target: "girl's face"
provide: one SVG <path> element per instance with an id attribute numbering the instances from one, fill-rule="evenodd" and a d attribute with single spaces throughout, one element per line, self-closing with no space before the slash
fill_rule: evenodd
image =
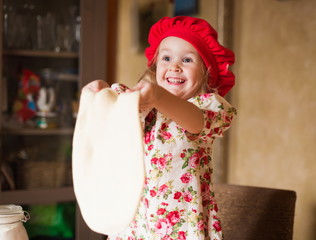
<path id="1" fill-rule="evenodd" d="M 183 99 L 188 99 L 198 94 L 205 80 L 205 67 L 204 63 L 196 49 L 188 42 L 180 38 L 174 37 L 168 37 L 163 39 L 159 46 L 157 59 L 156 80 L 159 85 L 171 93 Z"/>

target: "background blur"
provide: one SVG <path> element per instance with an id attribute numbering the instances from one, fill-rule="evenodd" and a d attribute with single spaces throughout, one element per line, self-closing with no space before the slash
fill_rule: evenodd
<path id="1" fill-rule="evenodd" d="M 294 233 L 294 240 L 316 240 L 316 129 L 314 125 L 316 116 L 316 69 L 314 65 L 316 61 L 316 0 L 239 0 L 230 2 L 233 6 L 232 18 L 231 47 L 236 52 L 236 62 L 233 68 L 236 78 L 236 85 L 230 94 L 231 102 L 238 109 L 238 115 L 229 134 L 228 162 L 225 169 L 227 183 L 294 190 L 297 194 L 296 211 Z M 116 72 L 116 80 L 129 86 L 133 86 L 146 66 L 146 60 L 135 38 L 135 32 L 132 9 L 135 1 L 119 0 Z M 197 16 L 206 19 L 217 29 L 219 25 L 218 19 L 220 0 L 199 0 L 199 10 Z M 168 12 L 168 1 L 159 1 L 166 5 L 160 5 Z"/>

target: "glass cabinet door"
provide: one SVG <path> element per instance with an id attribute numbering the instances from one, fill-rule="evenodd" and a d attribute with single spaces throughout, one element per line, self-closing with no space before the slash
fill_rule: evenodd
<path id="1" fill-rule="evenodd" d="M 113 59 L 114 49 L 107 37 L 113 38 L 114 34 L 108 34 L 113 30 L 117 0 L 0 0 L 0 29 L 2 33 L 0 37 L 0 149 L 0 204 L 14 204 L 21 205 L 30 212 L 31 218 L 26 225 L 31 239 L 50 239 L 103 240 L 107 237 L 92 232 L 85 223 L 75 202 L 75 197 L 72 185 L 71 166 L 72 136 L 78 108 L 78 96 L 82 85 L 95 79 L 106 79 L 107 69 L 111 69 L 105 59 Z M 107 28 L 110 20 L 112 28 Z M 52 224 L 59 218 L 58 224 Z"/>
<path id="2" fill-rule="evenodd" d="M 1 86 L 0 147 L 0 164 L 1 168 L 0 181 L 0 204 L 13 204 L 22 205 L 24 209 L 30 212 L 31 220 L 25 225 L 31 239 L 75 239 L 76 206 L 72 185 L 71 166 L 72 136 L 78 105 L 80 35 L 81 21 L 79 0 L 58 1 L 26 0 L 2 0 L 2 45 L 1 49 L 2 63 Z"/>
<path id="3" fill-rule="evenodd" d="M 80 22 L 79 0 L 70 1 L 4 0 L 2 4 L 3 8 L 2 26 L 3 30 L 1 93 L 1 158 L 6 174 L 1 183 L 1 190 L 18 190 L 34 188 L 54 188 L 71 186 L 71 176 L 69 176 L 69 164 L 71 157 L 71 140 L 78 104 L 79 66 Z"/>

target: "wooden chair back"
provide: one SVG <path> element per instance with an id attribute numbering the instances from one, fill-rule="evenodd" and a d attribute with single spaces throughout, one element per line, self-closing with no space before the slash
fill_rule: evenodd
<path id="1" fill-rule="evenodd" d="M 286 190 L 266 188 L 223 184 L 214 184 L 214 189 L 219 209 L 219 216 L 221 220 L 225 240 L 292 240 L 296 197 L 296 193 L 290 190 Z"/>

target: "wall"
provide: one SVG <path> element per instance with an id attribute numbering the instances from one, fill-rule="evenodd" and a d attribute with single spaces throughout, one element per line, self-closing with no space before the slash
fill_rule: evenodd
<path id="1" fill-rule="evenodd" d="M 314 125 L 316 102 L 315 96 L 316 84 L 316 69 L 313 65 L 316 61 L 316 21 L 315 14 L 316 0 L 289 0 L 285 1 L 269 0 L 239 0 L 235 2 L 234 22 L 234 49 L 237 59 L 234 69 L 237 80 L 236 87 L 232 90 L 233 103 L 238 109 L 238 115 L 234 125 L 230 131 L 229 167 L 228 178 L 229 183 L 296 190 L 298 198 L 297 202 L 294 235 L 294 240 L 316 240 L 316 193 L 314 185 L 316 178 L 316 129 Z M 142 52 L 138 52 L 133 48 L 131 15 L 134 1 L 120 0 L 119 5 L 118 54 L 116 74 L 118 82 L 133 86 L 146 66 L 146 60 Z M 206 19 L 216 28 L 218 0 L 200 0 L 200 16 Z"/>
<path id="2" fill-rule="evenodd" d="M 237 59 L 234 69 L 237 77 L 237 85 L 233 92 L 233 101 L 238 109 L 238 116 L 232 129 L 232 137 L 230 151 L 229 182 L 236 184 L 270 187 L 295 190 L 297 194 L 297 202 L 294 235 L 294 240 L 316 240 L 316 190 L 315 186 L 316 174 L 316 130 L 315 125 L 316 111 L 316 68 L 314 64 L 316 60 L 316 0 L 290 0 L 286 1 L 266 0 L 240 0 L 235 2 L 234 47 Z"/>

